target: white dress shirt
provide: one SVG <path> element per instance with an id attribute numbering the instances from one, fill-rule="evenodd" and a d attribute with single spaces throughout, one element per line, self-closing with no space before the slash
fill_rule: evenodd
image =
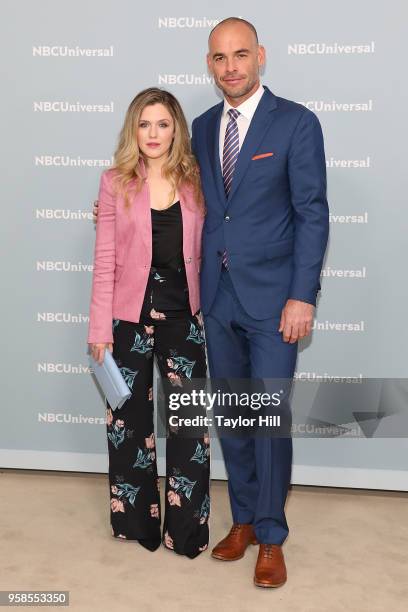
<path id="1" fill-rule="evenodd" d="M 254 114 L 261 98 L 264 92 L 264 88 L 261 83 L 258 88 L 249 98 L 235 109 L 240 112 L 240 114 L 237 119 L 238 130 L 239 134 L 239 150 L 240 150 Z M 233 108 L 224 97 L 224 106 L 221 118 L 219 138 L 219 149 L 221 169 L 222 171 L 223 161 L 223 151 L 226 129 L 229 120 L 228 109 Z"/>

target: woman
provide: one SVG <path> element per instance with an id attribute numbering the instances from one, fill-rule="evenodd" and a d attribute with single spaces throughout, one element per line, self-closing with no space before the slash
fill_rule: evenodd
<path id="1" fill-rule="evenodd" d="M 177 389 L 189 383 L 189 379 L 206 377 L 205 345 L 201 314 L 199 310 L 199 277 L 201 236 L 204 214 L 198 167 L 192 154 L 187 124 L 180 105 L 172 94 L 156 88 L 149 88 L 138 94 L 130 104 L 120 136 L 113 167 L 102 174 L 100 185 L 88 343 L 95 359 L 102 363 L 106 348 L 111 352 L 133 394 L 118 411 L 107 408 L 107 426 L 112 535 L 117 538 L 139 541 L 148 550 L 156 550 L 161 543 L 178 553 L 193 558 L 208 547 L 209 483 L 209 436 L 203 429 L 196 437 L 181 436 L 176 426 L 169 431 L 166 452 L 166 487 L 163 538 L 160 531 L 161 514 L 157 472 L 153 418 L 153 360 L 155 356 L 162 379 Z"/>

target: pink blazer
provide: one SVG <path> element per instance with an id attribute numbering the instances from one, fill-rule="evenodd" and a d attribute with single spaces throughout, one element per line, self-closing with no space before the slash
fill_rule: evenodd
<path id="1" fill-rule="evenodd" d="M 130 198 L 130 207 L 127 211 L 124 207 L 124 198 L 115 194 L 112 187 L 112 180 L 115 170 L 111 169 L 103 172 L 100 180 L 98 218 L 96 229 L 96 236 L 88 337 L 88 343 L 104 343 L 113 342 L 112 319 L 119 319 L 138 323 L 148 280 L 152 257 L 152 234 L 150 200 L 147 182 L 144 182 L 141 191 Z M 179 192 L 183 224 L 183 251 L 189 292 L 190 312 L 194 314 L 200 309 L 199 290 L 199 275 L 201 260 L 201 236 L 204 217 L 195 202 L 192 189 L 184 187 Z"/>

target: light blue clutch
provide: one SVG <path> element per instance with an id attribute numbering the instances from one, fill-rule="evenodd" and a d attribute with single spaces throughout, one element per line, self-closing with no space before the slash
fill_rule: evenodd
<path id="1" fill-rule="evenodd" d="M 109 350 L 105 348 L 104 361 L 100 365 L 90 354 L 90 365 L 101 388 L 112 410 L 118 408 L 120 409 L 124 403 L 131 395 L 129 388 L 124 380 L 118 367 Z"/>

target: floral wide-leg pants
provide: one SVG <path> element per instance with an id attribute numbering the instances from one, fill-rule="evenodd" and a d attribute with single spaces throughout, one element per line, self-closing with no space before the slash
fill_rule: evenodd
<path id="1" fill-rule="evenodd" d="M 206 378 L 205 344 L 201 314 L 193 316 L 186 312 L 182 317 L 160 320 L 143 317 L 139 324 L 115 319 L 113 323 L 113 356 L 132 392 L 131 396 L 120 409 L 113 411 L 107 405 L 107 428 L 109 463 L 109 478 L 112 533 L 115 537 L 150 542 L 152 551 L 162 543 L 169 549 L 192 558 L 208 547 L 209 489 L 209 436 L 204 428 L 197 437 L 180 436 L 177 427 L 169 429 L 166 442 L 166 482 L 163 536 L 160 529 L 161 517 L 159 482 L 157 473 L 153 408 L 153 365 L 155 357 L 162 380 L 176 391 L 182 391 L 183 379 Z"/>

